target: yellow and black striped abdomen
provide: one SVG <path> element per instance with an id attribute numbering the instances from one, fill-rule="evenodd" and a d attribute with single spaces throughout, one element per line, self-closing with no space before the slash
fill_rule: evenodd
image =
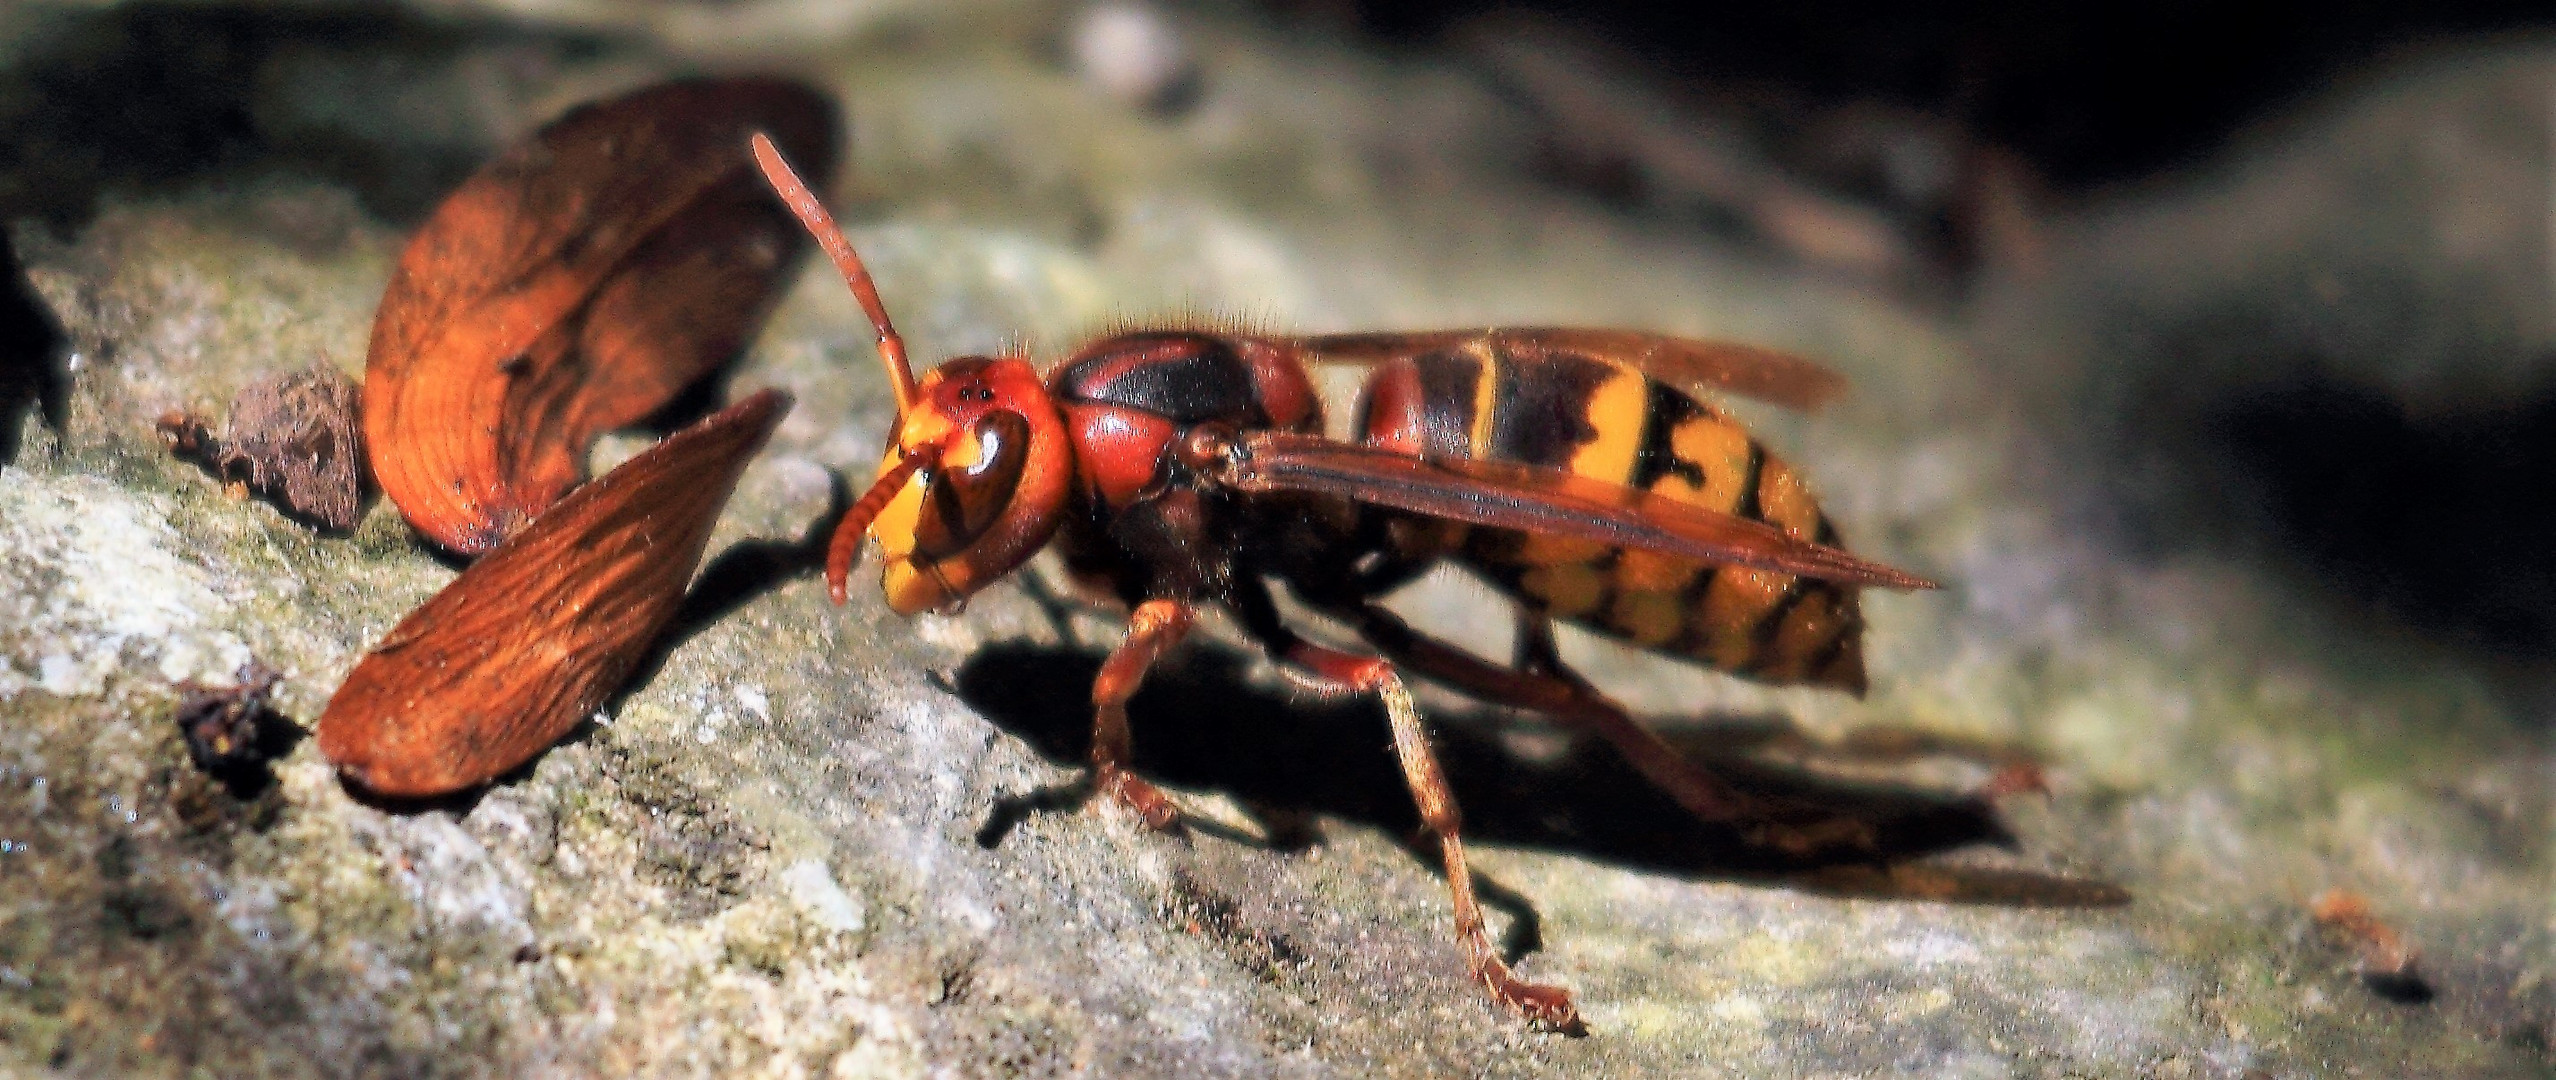
<path id="1" fill-rule="evenodd" d="M 1362 440 L 1427 457 L 1491 459 L 1558 468 L 1710 509 L 1768 522 L 1800 538 L 1834 545 L 1836 534 L 1798 474 L 1721 411 L 1627 366 L 1572 353 L 1521 347 L 1488 334 L 1462 346 L 1395 361 L 1376 372 L 1362 407 Z M 1865 687 L 1859 602 L 1852 589 L 1817 580 L 1504 530 L 1474 529 L 1451 555 L 1529 606 L 1616 639 L 1764 682 L 1819 684 L 1861 693 Z"/>

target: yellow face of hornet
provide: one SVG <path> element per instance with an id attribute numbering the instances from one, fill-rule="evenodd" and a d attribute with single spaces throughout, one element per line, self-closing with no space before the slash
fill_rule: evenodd
<path id="1" fill-rule="evenodd" d="M 918 406 L 907 411 L 885 453 L 881 475 L 894 471 L 906 454 L 925 447 L 940 447 L 933 463 L 912 473 L 869 526 L 884 559 L 882 587 L 891 609 L 903 615 L 951 609 L 1043 548 L 1060 521 L 1070 464 L 1061 418 L 1034 370 L 1024 360 L 969 357 L 950 361 L 929 372 L 917 386 Z"/>

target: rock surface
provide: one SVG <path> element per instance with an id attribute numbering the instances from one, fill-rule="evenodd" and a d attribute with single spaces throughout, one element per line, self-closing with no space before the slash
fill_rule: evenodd
<path id="1" fill-rule="evenodd" d="M 1183 19 L 1202 78 L 1185 110 L 1141 112 L 1077 81 L 1055 45 L 1067 14 L 1044 5 L 421 3 L 417 16 L 186 6 L 74 7 L 13 14 L 0 79 L 18 252 L 61 329 L 72 391 L 63 432 L 30 425 L 0 498 L 0 1072 L 69 1075 L 1474 1076 L 2535 1076 L 2555 1068 L 2548 663 L 2523 632 L 2547 616 L 2546 556 L 2487 551 L 2510 590 L 2431 593 L 2421 575 L 2379 576 L 2246 494 L 2267 475 L 2228 438 L 2231 409 L 2307 379 L 2375 395 L 2403 422 L 2542 399 L 2550 384 L 2544 199 L 2554 53 L 2500 45 L 2409 62 L 2237 147 L 2205 171 L 2057 218 L 2039 272 L 1991 275 L 1965 303 L 1908 300 L 1776 267 L 1680 226 L 1624 218 L 1533 182 L 1525 121 L 1466 69 L 1311 44 L 1229 15 Z M 1373 712 L 1296 699 L 1243 651 L 1213 644 L 1163 675 L 1136 708 L 1140 766 L 1169 783 L 1202 827 L 1173 839 L 1049 794 L 1075 778 L 1090 675 L 1116 624 L 1031 582 L 988 591 L 963 618 L 898 621 L 868 589 L 838 610 L 817 583 L 714 560 L 697 619 L 607 716 L 488 792 L 424 810 L 354 800 L 306 742 L 246 783 L 196 772 L 169 716 L 187 681 L 222 682 L 252 657 L 285 673 L 276 704 L 307 723 L 363 649 L 452 575 L 382 504 L 347 538 L 322 538 L 161 452 L 151 418 L 318 360 L 358 372 L 373 305 L 408 226 L 480 157 L 576 100 L 750 57 L 838 92 L 854 129 L 837 200 L 919 357 L 1031 344 L 1049 356 L 1111 318 L 1207 311 L 1303 330 L 1577 321 L 1761 341 L 1832 360 L 1858 392 L 1813 419 L 1742 408 L 1811 475 L 1859 550 L 1947 581 L 1941 594 L 1873 596 L 1869 699 L 1760 690 L 1575 638 L 1565 650 L 1673 735 L 1763 785 L 1895 808 L 1904 863 L 1793 865 L 1680 821 L 1607 756 L 1514 715 L 1433 698 L 1500 925 L 1531 975 L 1573 987 L 1593 1029 L 1584 1040 L 1528 1030 L 1468 985 Z M 865 476 L 889 409 L 856 307 L 812 266 L 731 381 L 799 397 L 712 544 L 798 536 L 828 505 L 831 470 Z M 2380 996 L 2307 912 L 2330 887 L 2354 889 L 2419 948 L 2428 1000 Z M 2014 753 L 2044 762 L 2053 795 L 2005 803 L 2013 843 L 1932 850 L 1987 828 L 1958 798 Z M 1417 621 L 1498 652 L 1482 589 L 1435 581 L 1398 601 Z"/>

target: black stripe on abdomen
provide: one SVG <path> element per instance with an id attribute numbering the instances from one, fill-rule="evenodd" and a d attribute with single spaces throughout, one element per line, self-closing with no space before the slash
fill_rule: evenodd
<path id="1" fill-rule="evenodd" d="M 1420 355 L 1413 360 L 1422 397 L 1424 456 L 1460 459 L 1478 456 L 1471 444 L 1479 382 L 1483 374 L 1481 360 L 1467 353 L 1453 350 Z"/>

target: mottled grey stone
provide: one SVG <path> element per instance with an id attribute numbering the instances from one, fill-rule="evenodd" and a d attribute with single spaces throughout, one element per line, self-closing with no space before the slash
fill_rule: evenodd
<path id="1" fill-rule="evenodd" d="M 2529 1076 L 2551 1069 L 2548 694 L 2544 658 L 2493 657 L 2374 610 L 2139 463 L 2191 457 L 2137 438 L 2142 405 L 2245 388 L 2249 344 L 2191 328 L 2242 328 L 2328 343 L 2335 360 L 2404 395 L 2543 388 L 2547 80 L 2544 50 L 2477 46 L 2396 68 L 2240 145 L 2206 173 L 2055 216 L 2044 271 L 1992 278 L 1965 305 L 1914 303 L 1763 265 L 1680 229 L 1620 218 L 1529 180 L 1519 117 L 1465 70 L 1307 42 L 1213 12 L 1185 21 L 1203 76 L 1193 107 L 1170 118 L 1133 111 L 1082 85 L 1051 51 L 1061 16 L 1047 5 L 582 4 L 522 0 L 299 37 L 302 15 L 244 13 L 242 100 L 262 142 L 187 171 L 98 166 L 96 205 L 46 204 L 14 234 L 76 357 L 69 419 L 0 474 L 0 1071 L 81 1075 L 2111 1076 Z M 2046 762 L 2053 795 L 2008 802 L 2013 849 L 1971 848 L 1894 870 L 1775 875 L 1622 794 L 1622 771 L 1535 724 L 1434 697 L 1504 934 L 1531 909 L 1540 941 L 1522 970 L 1573 987 L 1594 1032 L 1583 1040 L 1527 1030 L 1467 983 L 1372 714 L 1305 701 L 1221 645 L 1170 671 L 1137 719 L 1140 754 L 1206 826 L 1184 840 L 1148 834 L 1119 814 L 1029 805 L 1072 777 L 1089 667 L 1115 623 L 998 586 L 961 618 L 895 619 L 866 584 L 836 609 L 813 579 L 786 580 L 683 635 L 617 706 L 518 776 L 449 806 L 392 812 L 350 798 L 306 741 L 246 794 L 196 773 L 168 716 L 187 680 L 222 681 L 251 656 L 285 673 L 276 706 L 308 724 L 359 654 L 452 575 L 380 504 L 348 538 L 321 538 L 161 453 L 150 420 L 315 361 L 358 371 L 372 307 L 425 188 L 570 102 L 755 53 L 841 94 L 855 133 L 837 199 L 919 357 L 1030 343 L 1048 357 L 1112 318 L 1204 311 L 1300 330 L 1578 321 L 1754 340 L 1829 359 L 1856 381 L 1853 398 L 1814 418 L 1741 407 L 1813 479 L 1858 550 L 1945 580 L 1940 594 L 1873 596 L 1870 698 L 1758 689 L 1574 636 L 1564 649 L 1678 739 L 1777 773 L 1950 797 L 2012 749 Z M 798 536 L 828 503 L 830 470 L 866 475 L 889 410 L 857 308 L 812 266 L 733 379 L 799 396 L 712 542 Z M 2355 888 L 2421 948 L 2430 1004 L 2379 999 L 2308 920 L 2310 898 Z M 7 53 L 9 94 L 53 42 L 189 24 L 190 9 L 78 8 Z M 1397 601 L 1419 622 L 1498 651 L 1483 589 L 1437 582 Z M 2088 881 L 2128 889 L 2126 907 L 2035 906 Z M 2318 301 L 2320 267 L 2403 306 Z M 2482 339 L 2530 363 L 2437 362 Z M 1310 844 L 1256 840 L 1311 812 Z"/>

